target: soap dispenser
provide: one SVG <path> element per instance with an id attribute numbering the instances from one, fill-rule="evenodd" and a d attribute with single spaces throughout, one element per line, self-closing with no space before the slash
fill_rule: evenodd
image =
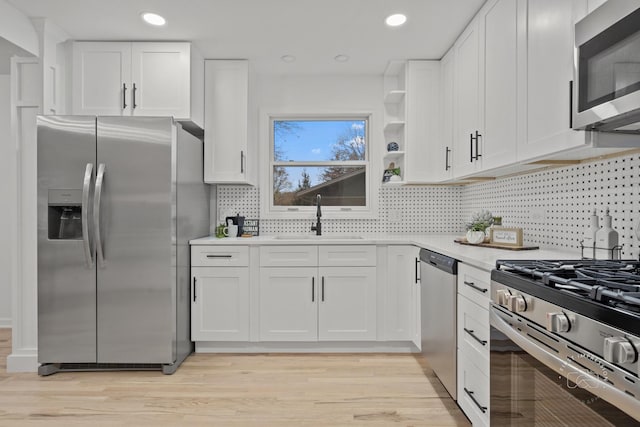
<path id="1" fill-rule="evenodd" d="M 596 208 L 594 208 L 590 221 L 590 224 L 584 233 L 582 242 L 583 248 L 583 256 L 591 257 L 591 256 L 595 257 L 595 251 L 596 234 L 599 229 L 599 218 L 597 214 Z M 584 252 L 586 249 L 586 253 Z"/>
<path id="2" fill-rule="evenodd" d="M 595 233 L 596 247 L 596 259 L 618 259 L 618 251 L 612 249 L 618 246 L 618 234 L 612 227 L 612 219 L 609 213 L 609 209 L 607 207 L 603 220 L 604 225 Z"/>

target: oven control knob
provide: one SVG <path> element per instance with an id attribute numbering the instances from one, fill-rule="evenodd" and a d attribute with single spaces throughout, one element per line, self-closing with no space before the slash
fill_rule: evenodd
<path id="1" fill-rule="evenodd" d="M 546 329 L 550 332 L 559 333 L 563 332 L 567 332 L 571 329 L 571 324 L 568 318 L 565 313 L 559 312 L 554 313 L 547 313 L 546 324 Z"/>
<path id="2" fill-rule="evenodd" d="M 508 296 L 512 294 L 507 290 L 503 289 L 502 289 L 496 291 L 496 303 L 501 306 L 506 306 Z"/>
<path id="3" fill-rule="evenodd" d="M 636 361 L 638 357 L 638 352 L 634 345 L 625 337 L 607 337 L 604 342 L 604 359 L 609 362 L 621 364 L 628 363 L 632 363 Z"/>
<path id="4" fill-rule="evenodd" d="M 525 312 L 527 309 L 527 304 L 525 298 L 521 295 L 508 295 L 506 301 L 506 305 L 508 309 L 512 312 Z"/>

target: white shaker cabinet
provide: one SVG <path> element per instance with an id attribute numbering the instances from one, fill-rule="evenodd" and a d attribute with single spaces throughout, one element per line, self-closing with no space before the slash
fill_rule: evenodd
<path id="1" fill-rule="evenodd" d="M 248 166 L 248 103 L 249 69 L 247 60 L 205 60 L 205 150 L 204 179 L 207 183 L 252 184 L 253 177 Z"/>
<path id="2" fill-rule="evenodd" d="M 248 257 L 248 247 L 228 246 L 192 246 L 191 251 L 192 266 L 191 271 L 192 279 L 191 312 L 191 336 L 193 341 L 248 341 L 250 316 L 249 309 L 249 291 L 250 281 Z"/>
<path id="3" fill-rule="evenodd" d="M 317 267 L 262 267 L 260 271 L 260 302 L 259 307 L 260 341 L 317 341 L 317 330 L 318 318 L 317 314 L 318 298 Z"/>
<path id="4" fill-rule="evenodd" d="M 527 52 L 521 60 L 523 73 L 527 77 L 523 81 L 521 90 L 526 107 L 522 112 L 526 127 L 523 137 L 519 139 L 518 150 L 518 160 L 531 159 L 586 144 L 585 132 L 571 130 L 571 86 L 573 79 L 573 40 L 574 22 L 584 15 L 587 10 L 586 0 L 528 0 L 526 9 L 519 19 L 525 22 L 527 30 L 522 51 Z"/>
<path id="5" fill-rule="evenodd" d="M 454 108 L 456 121 L 454 140 L 454 173 L 456 177 L 463 177 L 485 170 L 489 170 L 515 162 L 516 158 L 517 125 L 517 58 L 517 2 L 510 0 L 489 0 L 462 34 L 454 46 L 455 56 L 455 95 Z"/>
<path id="6" fill-rule="evenodd" d="M 440 182 L 452 179 L 454 174 L 453 165 L 454 135 L 455 135 L 454 128 L 455 123 L 454 118 L 455 51 L 452 49 L 443 56 L 440 62 L 440 97 L 441 113 L 440 138 L 435 141 L 431 144 L 431 153 L 429 157 L 430 181 L 435 182 Z"/>
<path id="7" fill-rule="evenodd" d="M 318 318 L 318 340 L 323 341 L 365 340 L 376 341 L 376 267 L 320 267 L 319 272 L 320 280 Z"/>
<path id="8" fill-rule="evenodd" d="M 192 109 L 191 84 L 191 47 L 189 43 L 167 42 L 72 42 L 71 106 L 72 114 L 83 115 L 155 116 L 172 116 L 176 118 L 198 121 L 199 111 L 195 104 Z"/>
<path id="9" fill-rule="evenodd" d="M 385 341 L 413 341 L 417 348 L 421 347 L 420 324 L 420 294 L 419 271 L 419 248 L 409 245 L 389 245 L 387 249 L 387 275 L 384 299 L 384 328 L 383 332 Z"/>
<path id="10" fill-rule="evenodd" d="M 328 245 L 310 246 L 264 246 L 260 248 L 259 322 L 260 326 L 259 341 L 351 341 L 364 340 L 375 341 L 377 336 L 376 323 L 377 304 L 376 289 L 376 247 L 371 245 Z M 345 266 L 345 259 L 352 265 Z"/>

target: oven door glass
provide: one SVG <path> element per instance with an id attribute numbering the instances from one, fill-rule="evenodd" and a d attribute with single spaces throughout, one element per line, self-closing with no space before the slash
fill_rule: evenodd
<path id="1" fill-rule="evenodd" d="M 492 320 L 490 336 L 490 426 L 634 426 L 640 423 L 613 405 L 591 393 L 584 377 L 570 375 L 568 378 L 557 373 L 525 351 L 496 327 Z"/>
<path id="2" fill-rule="evenodd" d="M 578 111 L 581 112 L 604 103 L 634 92 L 640 91 L 640 28 L 638 24 L 640 20 L 640 8 L 588 41 L 579 46 L 578 62 L 578 79 L 579 83 L 578 98 Z"/>

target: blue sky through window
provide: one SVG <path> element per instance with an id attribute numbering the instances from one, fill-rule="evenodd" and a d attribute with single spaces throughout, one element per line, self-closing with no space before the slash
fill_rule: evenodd
<path id="1" fill-rule="evenodd" d="M 281 156 L 279 160 L 296 162 L 305 161 L 330 161 L 335 159 L 334 145 L 341 139 L 348 138 L 354 135 L 365 136 L 366 121 L 362 120 L 275 120 L 274 125 L 274 146 Z M 289 172 L 289 179 L 295 188 L 301 178 L 302 168 L 291 168 Z M 319 184 L 319 171 L 323 169 L 307 167 L 307 172 L 310 176 L 312 186 Z"/>

